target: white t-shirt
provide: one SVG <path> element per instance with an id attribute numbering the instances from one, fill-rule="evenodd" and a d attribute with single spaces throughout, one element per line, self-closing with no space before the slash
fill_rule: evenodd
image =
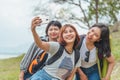
<path id="1" fill-rule="evenodd" d="M 67 77 L 74 67 L 74 63 L 75 65 L 74 60 L 75 60 L 74 57 L 74 50 L 72 54 L 68 54 L 64 48 L 64 50 L 62 56 L 57 60 L 53 63 L 49 65 L 46 65 L 44 68 L 44 69 L 48 74 L 52 76 L 60 79 L 61 80 L 65 80 L 66 76 Z M 48 52 L 52 54 L 50 55 L 53 55 L 57 52 L 60 47 L 60 44 L 57 42 L 50 42 L 50 48 Z M 81 66 L 81 60 L 80 58 L 76 65 L 77 66 Z"/>
<path id="2" fill-rule="evenodd" d="M 86 56 L 85 52 L 86 54 L 86 51 L 89 51 L 86 46 L 86 37 L 85 39 L 84 37 L 83 42 L 81 46 L 80 51 L 81 62 L 81 66 L 85 68 L 88 68 L 92 66 L 97 63 L 96 52 L 96 47 L 94 47 L 91 51 L 90 49 L 89 62 L 86 62 L 85 60 Z"/>

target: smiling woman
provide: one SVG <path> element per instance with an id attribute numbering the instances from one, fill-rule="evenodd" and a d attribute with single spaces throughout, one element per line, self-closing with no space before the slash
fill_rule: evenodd
<path id="1" fill-rule="evenodd" d="M 59 51 L 57 54 L 57 51 L 61 50 L 61 46 L 63 49 L 64 50 L 60 51 L 61 53 L 61 57 L 56 57 L 57 59 L 51 64 L 50 65 L 51 61 L 50 62 L 48 59 L 48 61 L 44 67 L 44 68 L 40 70 L 31 77 L 30 80 L 44 80 L 42 79 L 51 80 L 53 79 L 58 80 L 67 80 L 71 72 L 74 68 L 75 67 L 77 67 L 81 65 L 79 61 L 81 60 L 78 57 L 76 62 L 76 58 L 75 56 L 79 54 L 79 50 L 78 52 L 75 48 L 78 43 L 80 39 L 79 40 L 79 36 L 75 28 L 70 24 L 65 24 L 61 29 L 59 36 L 59 41 L 57 42 L 46 42 L 41 40 L 38 35 L 36 31 L 36 26 L 31 26 L 31 30 L 34 38 L 34 40 L 39 48 L 40 48 L 46 51 L 50 54 L 51 54 L 50 59 L 51 60 L 52 57 L 54 57 L 54 55 L 59 54 Z"/>

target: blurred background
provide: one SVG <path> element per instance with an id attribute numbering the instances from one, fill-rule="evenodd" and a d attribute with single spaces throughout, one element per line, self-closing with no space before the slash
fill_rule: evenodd
<path id="1" fill-rule="evenodd" d="M 30 29 L 31 24 L 31 20 L 36 16 L 41 15 L 45 16 L 49 16 L 49 20 L 59 20 L 63 25 L 66 23 L 74 24 L 80 34 L 86 34 L 88 30 L 94 23 L 103 22 L 109 25 L 110 30 L 112 38 L 112 52 L 115 57 L 116 61 L 116 64 L 115 69 L 112 75 L 112 79 L 116 80 L 120 80 L 120 78 L 118 74 L 120 75 L 120 67 L 117 66 L 120 66 L 120 40 L 120 1 L 118 0 L 0 0 L 0 73 L 6 74 L 8 73 L 7 77 L 3 77 L 3 75 L 0 76 L 4 78 L 0 79 L 1 80 L 18 80 L 19 68 L 19 63 L 21 60 L 23 56 L 27 51 L 33 41 L 33 38 Z M 44 31 L 46 27 L 46 24 L 42 24 L 37 30 L 40 35 L 45 35 Z M 14 67 L 15 71 L 12 71 Z"/>

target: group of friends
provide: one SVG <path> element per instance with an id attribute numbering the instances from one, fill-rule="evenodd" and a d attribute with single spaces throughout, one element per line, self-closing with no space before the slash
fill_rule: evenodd
<path id="1" fill-rule="evenodd" d="M 80 36 L 74 26 L 70 24 L 66 24 L 62 26 L 60 22 L 58 21 L 50 21 L 47 25 L 45 33 L 46 33 L 46 36 L 44 36 L 45 41 L 42 40 L 42 36 L 41 38 L 36 31 L 36 27 L 41 25 L 40 24 L 42 23 L 42 19 L 39 17 L 34 17 L 31 23 L 31 31 L 35 42 L 32 44 L 28 51 L 23 58 L 20 64 L 20 71 L 19 80 L 110 80 L 111 73 L 115 64 L 115 61 L 113 56 L 111 52 L 110 38 L 110 34 L 109 29 L 107 25 L 103 23 L 98 23 L 93 25 L 89 30 L 85 36 L 84 34 L 84 38 L 81 45 L 80 49 L 78 49 L 78 45 L 81 39 Z M 56 54 L 56 53 L 62 45 L 63 49 L 64 47 L 64 51 L 62 52 L 62 56 L 51 64 L 47 65 L 45 65 L 42 69 L 38 70 L 35 74 L 30 74 L 28 70 L 28 68 L 33 59 L 37 56 L 40 51 L 43 50 L 49 53 L 49 58 Z M 105 57 L 108 63 L 107 73 L 106 73 L 105 77 L 101 78 L 100 77 L 97 63 L 97 59 L 103 59 Z M 80 57 L 76 64 L 75 63 L 75 51 L 76 49 L 79 50 Z"/>

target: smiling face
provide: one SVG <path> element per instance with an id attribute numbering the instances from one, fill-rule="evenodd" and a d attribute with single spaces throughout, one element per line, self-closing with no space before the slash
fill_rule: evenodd
<path id="1" fill-rule="evenodd" d="M 69 44 L 69 43 L 73 45 L 74 49 L 76 47 L 79 41 L 80 40 L 79 35 L 77 32 L 77 31 L 73 25 L 69 24 L 65 24 L 61 29 L 59 38 L 59 42 L 63 45 L 65 46 Z"/>
<path id="2" fill-rule="evenodd" d="M 63 33 L 63 38 L 66 43 L 74 43 L 76 37 L 76 33 L 75 33 L 74 29 L 70 28 L 72 27 L 67 27 Z"/>
<path id="3" fill-rule="evenodd" d="M 87 41 L 94 43 L 94 42 L 99 41 L 101 36 L 101 32 L 100 28 L 96 27 L 92 27 L 88 32 L 86 37 L 87 39 Z"/>
<path id="4" fill-rule="evenodd" d="M 59 31 L 60 31 L 59 27 L 51 25 L 48 30 L 48 33 L 49 39 L 53 40 L 51 39 L 57 39 L 59 35 Z"/>

